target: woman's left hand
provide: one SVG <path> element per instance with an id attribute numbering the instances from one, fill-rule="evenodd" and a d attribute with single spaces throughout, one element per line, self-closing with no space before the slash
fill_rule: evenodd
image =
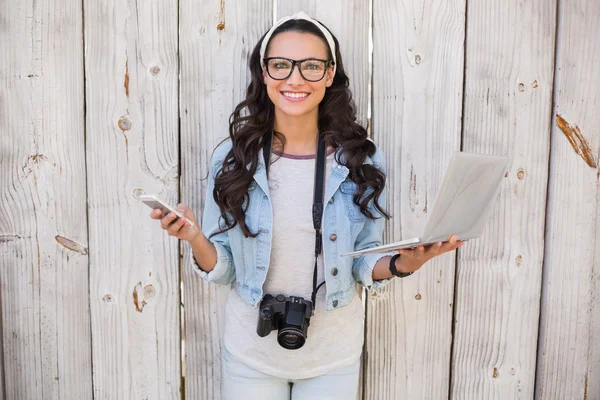
<path id="1" fill-rule="evenodd" d="M 458 240 L 457 236 L 453 235 L 447 242 L 439 242 L 426 246 L 420 246 L 415 249 L 404 249 L 398 250 L 398 253 L 402 255 L 396 261 L 396 269 L 400 272 L 413 272 L 417 270 L 428 261 L 437 256 L 456 249 L 464 244 L 464 242 Z"/>

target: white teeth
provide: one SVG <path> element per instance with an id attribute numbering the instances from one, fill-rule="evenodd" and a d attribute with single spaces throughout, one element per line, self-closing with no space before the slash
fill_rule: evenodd
<path id="1" fill-rule="evenodd" d="M 305 93 L 297 93 L 287 92 L 283 92 L 283 95 L 287 97 L 296 98 L 303 98 L 307 96 L 309 94 Z"/>

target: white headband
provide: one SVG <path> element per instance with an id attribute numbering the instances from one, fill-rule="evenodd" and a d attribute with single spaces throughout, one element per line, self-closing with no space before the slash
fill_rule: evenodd
<path id="1" fill-rule="evenodd" d="M 333 74 L 335 75 L 337 63 L 336 60 L 335 43 L 332 36 L 328 30 L 316 20 L 310 17 L 305 13 L 300 11 L 295 14 L 291 16 L 284 17 L 277 21 L 266 34 L 262 42 L 260 50 L 260 58 L 261 66 L 265 66 L 263 61 L 268 43 L 274 31 L 280 26 L 286 22 L 290 20 L 305 20 L 310 22 L 316 26 L 322 32 L 325 37 L 332 54 L 334 63 L 333 68 Z"/>

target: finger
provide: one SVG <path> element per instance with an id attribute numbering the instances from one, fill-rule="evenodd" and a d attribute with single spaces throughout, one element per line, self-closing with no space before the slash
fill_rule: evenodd
<path id="1" fill-rule="evenodd" d="M 161 219 L 161 227 L 167 231 L 170 225 L 177 217 L 173 212 L 171 212 Z"/>
<path id="2" fill-rule="evenodd" d="M 186 205 L 182 203 L 180 203 L 177 207 L 177 209 L 183 216 L 191 221 L 196 222 L 196 218 L 194 213 L 191 208 Z"/>
<path id="3" fill-rule="evenodd" d="M 186 221 L 181 218 L 179 218 L 179 219 L 171 224 L 168 230 L 168 234 L 171 236 L 176 236 L 178 235 L 180 230 Z"/>
<path id="4" fill-rule="evenodd" d="M 443 244 L 442 242 L 439 242 L 435 243 L 430 246 L 430 251 L 427 253 L 433 253 L 431 254 L 436 255 L 439 254 L 442 250 Z"/>
<path id="5" fill-rule="evenodd" d="M 160 219 L 162 215 L 162 211 L 159 209 L 153 209 L 150 213 L 150 217 L 153 219 Z"/>
<path id="6" fill-rule="evenodd" d="M 455 243 L 449 242 L 444 243 L 443 247 L 440 250 L 441 253 L 443 253 L 455 250 L 456 249 L 461 246 L 464 242 L 456 241 Z"/>
<path id="7" fill-rule="evenodd" d="M 440 254 L 443 253 L 453 250 L 455 247 L 455 243 L 448 241 L 449 242 L 444 242 L 442 246 L 439 250 Z"/>

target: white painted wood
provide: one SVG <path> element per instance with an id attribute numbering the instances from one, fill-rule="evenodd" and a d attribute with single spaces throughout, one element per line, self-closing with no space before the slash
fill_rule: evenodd
<path id="1" fill-rule="evenodd" d="M 0 400 L 4 400 L 5 398 L 4 377 L 5 377 L 4 370 L 4 362 L 3 360 L 4 356 L 4 352 L 0 351 L 0 394 Z M 1 328 L 0 331 L 0 346 L 3 343 L 2 330 Z M 0 321 L 2 321 L 1 316 L 1 301 L 0 304 Z M 3 348 L 1 346 L 0 350 Z"/>
<path id="2" fill-rule="evenodd" d="M 370 66 L 369 53 L 369 27 L 370 19 L 369 2 L 362 0 L 353 0 L 349 1 L 337 0 L 320 1 L 316 0 L 293 0 L 289 1 L 278 1 L 276 13 L 278 19 L 284 16 L 292 15 L 298 11 L 304 11 L 310 16 L 322 22 L 333 34 L 339 41 L 342 55 L 343 67 L 350 79 L 350 87 L 358 110 L 357 120 L 366 128 L 369 97 L 369 70 Z"/>
<path id="3" fill-rule="evenodd" d="M 181 70 L 180 93 L 182 186 L 182 201 L 192 207 L 199 219 L 203 208 L 209 159 L 215 146 L 228 135 L 228 119 L 235 106 L 244 98 L 249 78 L 247 65 L 249 56 L 259 39 L 272 25 L 272 2 L 267 0 L 237 1 L 207 1 L 181 0 L 180 5 L 180 48 Z M 221 399 L 221 365 L 220 358 L 224 319 L 224 306 L 229 287 L 209 284 L 200 279 L 189 265 L 183 264 L 185 317 L 185 395 L 187 399 Z M 184 261 L 189 254 L 184 254 Z"/>
<path id="4" fill-rule="evenodd" d="M 451 397 L 457 399 L 530 399 L 534 395 L 535 369 L 544 242 L 544 230 L 549 153 L 550 115 L 552 96 L 556 2 L 539 0 L 526 3 L 514 0 L 501 3 L 493 1 L 469 2 L 467 27 L 463 151 L 510 156 L 512 161 L 501 187 L 499 197 L 481 239 L 466 244 L 459 252 L 457 273 L 455 327 L 452 366 Z"/>
<path id="5" fill-rule="evenodd" d="M 447 164 L 453 152 L 460 147 L 465 1 L 459 0 L 437 5 L 426 2 L 403 2 L 375 0 L 373 4 L 373 138 L 386 153 L 388 172 L 388 209 L 394 217 L 388 224 L 384 241 L 391 242 L 418 236 L 425 223 Z M 367 330 L 367 362 L 365 399 L 442 399 L 448 397 L 454 278 L 454 252 L 427 263 L 418 273 L 371 294 L 368 299 Z"/>
<path id="6" fill-rule="evenodd" d="M 361 0 L 344 1 L 338 0 L 325 2 L 314 0 L 294 0 L 277 2 L 276 19 L 302 11 L 324 24 L 338 40 L 344 69 L 350 80 L 350 89 L 357 107 L 357 121 L 366 127 L 369 102 L 370 69 L 369 46 L 370 15 L 369 2 Z M 357 396 L 362 399 L 362 376 Z M 362 370 L 365 365 L 360 365 Z M 340 64 L 338 59 L 338 69 Z"/>
<path id="7" fill-rule="evenodd" d="M 6 399 L 91 399 L 91 341 L 88 296 L 88 274 L 85 165 L 84 156 L 84 115 L 82 17 L 81 3 L 69 3 L 59 7 L 53 2 L 2 2 L 0 37 L 0 58 L 3 66 L 0 73 L 0 266 L 1 345 L 4 368 L 2 390 Z"/>
<path id="8" fill-rule="evenodd" d="M 4 342 L 3 335 L 2 320 L 3 322 L 2 315 L 2 300 L 1 302 L 2 294 L 2 283 L 0 280 L 0 400 L 5 400 L 5 388 L 4 381 L 5 377 L 4 368 L 4 355 L 3 346 Z"/>
<path id="9" fill-rule="evenodd" d="M 178 244 L 176 239 L 168 237 L 156 222 L 149 218 L 149 209 L 134 198 L 138 191 L 155 194 L 170 204 L 176 204 L 178 199 L 178 59 L 177 55 L 178 15 L 177 1 L 153 1 L 147 2 L 125 1 L 84 1 L 85 21 L 86 117 L 86 142 L 90 231 L 90 294 L 93 340 L 93 379 L 95 399 L 179 399 L 181 394 L 180 361 L 180 305 Z"/>
<path id="10" fill-rule="evenodd" d="M 536 388 L 536 399 L 600 399 L 600 308 L 597 303 L 600 293 L 600 201 L 599 182 L 600 115 L 597 110 L 600 99 L 600 27 L 597 20 L 600 16 L 600 2 L 579 0 L 574 2 L 559 2 L 556 75 L 551 147 L 550 180 L 548 194 L 543 292 Z M 579 134 L 582 139 L 574 142 L 579 146 L 573 147 L 566 136 L 576 139 Z M 585 141 L 590 147 L 585 149 Z"/>

